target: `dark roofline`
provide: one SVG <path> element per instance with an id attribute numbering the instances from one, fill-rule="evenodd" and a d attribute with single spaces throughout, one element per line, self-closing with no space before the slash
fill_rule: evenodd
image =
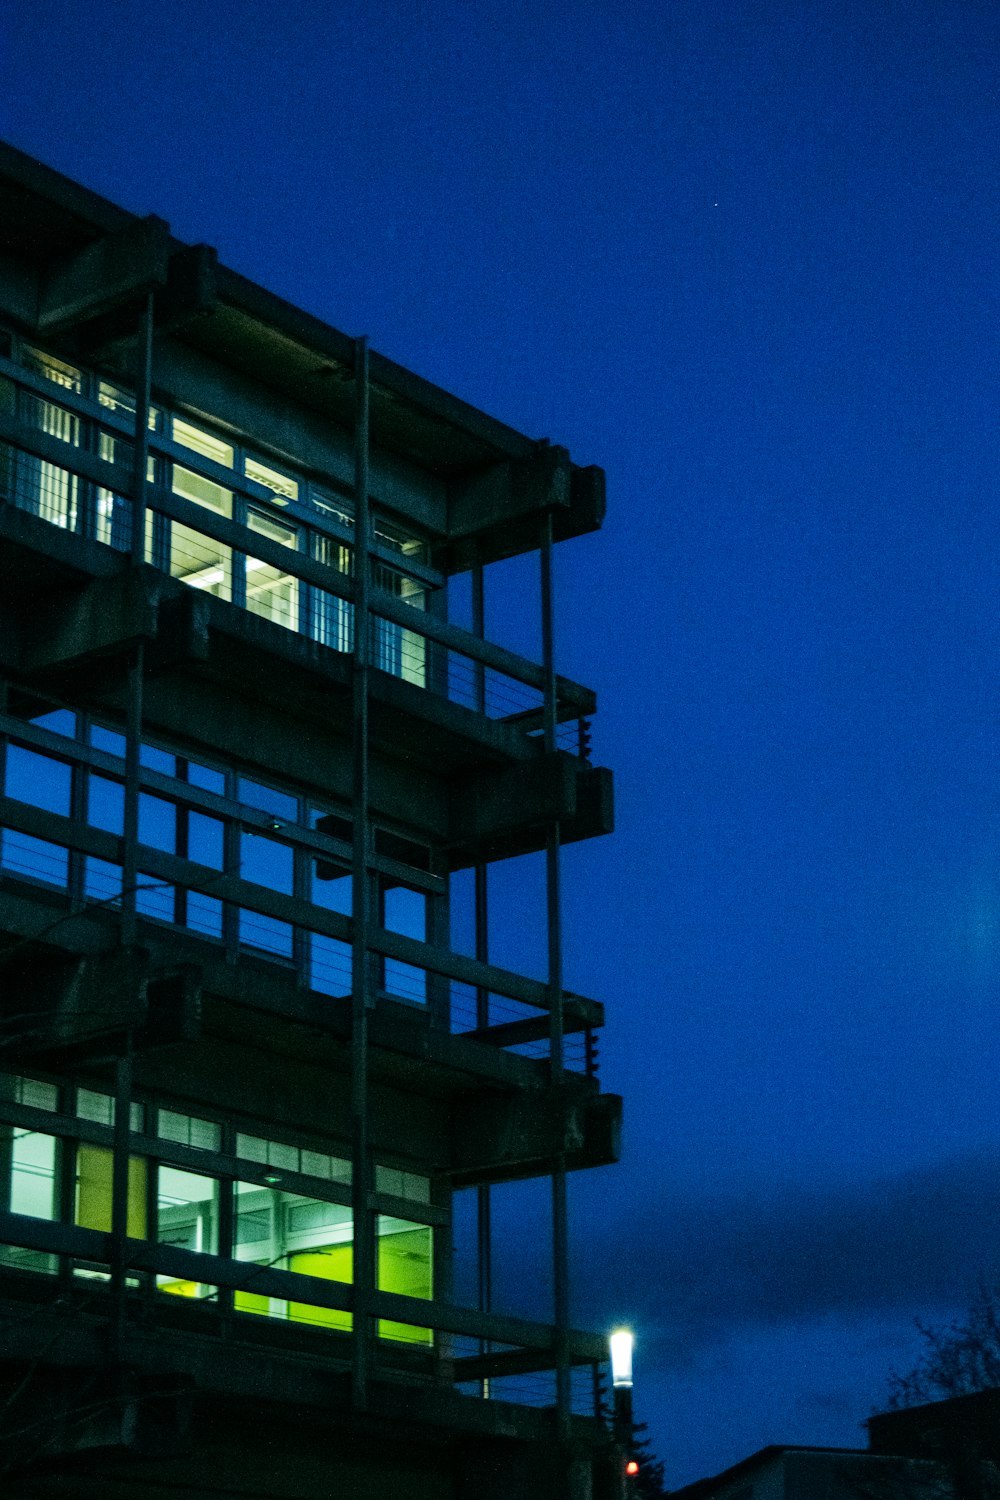
<path id="1" fill-rule="evenodd" d="M 848 1456 L 870 1456 L 867 1449 L 861 1448 L 830 1447 L 811 1445 L 785 1445 L 774 1444 L 766 1446 L 715 1475 L 703 1478 L 671 1492 L 672 1500 L 682 1497 L 686 1500 L 697 1500 L 700 1496 L 710 1494 L 720 1486 L 743 1477 L 759 1467 L 786 1453 L 842 1454 Z"/>
<path id="2" fill-rule="evenodd" d="M 493 449 L 498 458 L 526 458 L 538 449 L 540 440 L 530 438 L 373 350 L 370 356 L 370 378 L 397 401 Z M 217 283 L 220 300 L 317 356 L 350 369 L 353 363 L 355 339 L 220 263 Z M 141 218 L 5 142 L 0 141 L 0 175 L 28 193 L 53 204 L 79 222 L 82 239 L 96 239 L 120 230 Z M 177 251 L 188 247 L 174 237 L 171 246 Z"/>

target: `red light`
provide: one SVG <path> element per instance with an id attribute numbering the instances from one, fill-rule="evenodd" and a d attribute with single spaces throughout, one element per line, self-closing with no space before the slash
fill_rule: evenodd
<path id="1" fill-rule="evenodd" d="M 625 1471 L 627 1476 L 636 1476 L 639 1472 L 639 1463 L 634 1459 L 632 1459 L 627 1462 Z"/>

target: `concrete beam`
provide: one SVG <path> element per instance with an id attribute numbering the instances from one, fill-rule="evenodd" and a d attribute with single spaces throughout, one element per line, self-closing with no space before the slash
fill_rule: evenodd
<path id="1" fill-rule="evenodd" d="M 89 1046 L 100 1039 L 140 1025 L 146 1017 L 146 972 L 149 954 L 143 949 L 116 948 L 106 953 L 76 957 L 38 954 L 33 944 L 20 953 L 12 952 L 1 969 L 4 1001 L 3 1052 L 17 1056 Z"/>
<path id="2" fill-rule="evenodd" d="M 460 779 L 451 789 L 449 816 L 449 842 L 458 849 L 465 849 L 474 858 L 495 858 L 506 846 L 517 847 L 524 831 L 555 821 L 563 821 L 575 817 L 577 802 L 577 762 L 566 753 L 557 751 L 534 760 L 498 770 L 481 771 Z"/>
<path id="3" fill-rule="evenodd" d="M 154 333 L 158 338 L 175 332 L 197 319 L 210 315 L 217 305 L 217 252 L 209 246 L 197 245 L 176 251 L 169 258 L 166 284 L 156 292 L 153 311 Z M 138 332 L 135 300 L 116 307 L 80 326 L 73 350 L 81 360 L 109 364 L 124 363 L 131 379 L 130 363 Z"/>
<path id="4" fill-rule="evenodd" d="M 31 629 L 24 632 L 22 668 L 33 675 L 108 654 L 118 655 L 128 645 L 140 639 L 153 640 L 157 633 L 159 605 L 164 579 L 152 571 L 127 569 L 108 579 L 94 580 L 78 591 L 53 595 L 46 600 L 46 607 L 34 615 Z"/>
<path id="5" fill-rule="evenodd" d="M 570 460 L 567 451 L 558 447 L 540 447 L 529 457 L 511 459 L 452 481 L 449 492 L 448 525 L 449 541 L 453 542 L 502 525 L 527 514 L 539 515 L 548 510 L 569 507 L 571 500 Z"/>
<path id="6" fill-rule="evenodd" d="M 561 751 L 555 754 L 568 764 L 574 779 L 572 795 L 557 812 L 554 785 L 548 785 L 548 806 L 545 812 L 540 811 L 546 799 L 543 781 L 532 789 L 531 771 L 544 764 L 544 759 L 494 774 L 484 773 L 471 785 L 484 787 L 482 798 L 477 791 L 468 797 L 462 787 L 458 789 L 456 821 L 452 825 L 452 840 L 446 852 L 450 871 L 467 868 L 479 860 L 490 861 L 535 852 L 545 847 L 545 821 L 558 817 L 563 845 L 611 833 L 614 827 L 613 776 L 608 768 L 591 766 Z M 478 806 L 484 808 L 479 839 L 473 837 Z M 488 796 L 485 791 L 492 778 L 496 783 L 496 791 Z M 486 821 L 495 809 L 496 826 Z M 503 821 L 503 808 L 506 803 L 507 815 Z"/>
<path id="7" fill-rule="evenodd" d="M 616 1094 L 600 1095 L 567 1088 L 549 1088 L 543 1092 L 485 1096 L 481 1093 L 466 1096 L 457 1104 L 452 1117 L 452 1159 L 449 1175 L 455 1187 L 513 1180 L 539 1175 L 556 1155 L 565 1155 L 568 1170 L 611 1163 L 618 1159 L 620 1148 L 621 1100 Z"/>
<path id="8" fill-rule="evenodd" d="M 553 540 L 559 541 L 600 529 L 606 512 L 605 474 L 597 466 L 574 467 L 564 449 L 542 447 L 532 458 L 514 460 L 452 480 L 449 491 L 449 529 L 445 560 L 448 571 L 456 571 L 538 549 L 541 521 L 547 512 L 553 516 Z"/>
<path id="9" fill-rule="evenodd" d="M 135 221 L 115 233 L 106 235 L 82 249 L 51 264 L 43 278 L 39 294 L 38 325 L 40 334 L 53 335 L 111 311 L 167 284 L 169 256 L 169 225 L 154 215 Z"/>

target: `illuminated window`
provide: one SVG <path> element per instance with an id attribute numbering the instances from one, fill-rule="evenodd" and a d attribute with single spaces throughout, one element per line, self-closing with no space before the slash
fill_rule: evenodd
<path id="1" fill-rule="evenodd" d="M 234 448 L 205 430 L 175 416 L 172 423 L 172 434 L 174 441 L 223 466 L 231 468 L 234 462 Z"/>
<path id="2" fill-rule="evenodd" d="M 60 466 L 23 452 L 18 455 L 16 498 L 19 506 L 64 529 L 75 529 L 77 523 L 79 484 L 78 477 Z M 80 420 L 75 414 L 62 407 L 22 391 L 22 419 L 36 429 L 73 447 L 80 446 Z"/>
<path id="3" fill-rule="evenodd" d="M 237 1182 L 235 1199 L 236 1259 L 275 1266 L 319 1278 L 350 1283 L 353 1276 L 353 1221 L 350 1208 L 246 1182 Z M 347 1331 L 351 1326 L 351 1313 L 273 1297 L 248 1289 L 234 1295 L 237 1310 Z"/>
<path id="4" fill-rule="evenodd" d="M 288 1170 L 345 1184 L 351 1181 L 351 1164 L 349 1160 L 304 1148 L 239 1132 L 236 1147 L 237 1155 L 247 1161 Z"/>
<path id="5" fill-rule="evenodd" d="M 245 472 L 247 477 L 270 491 L 278 503 L 286 503 L 290 500 L 297 500 L 299 496 L 299 485 L 297 480 L 258 461 L 248 458 L 245 462 Z"/>
<path id="6" fill-rule="evenodd" d="M 8 1157 L 10 1177 L 9 1210 L 14 1213 L 47 1220 L 56 1218 L 56 1184 L 57 1138 L 51 1135 L 12 1127 L 2 1127 L 4 1152 Z"/>
<path id="7" fill-rule="evenodd" d="M 295 576 L 252 556 L 246 556 L 246 605 L 248 610 L 288 629 L 299 630 L 299 581 Z M 290 550 L 297 550 L 299 542 L 298 530 L 266 514 L 252 511 L 248 515 L 249 529 Z"/>
<path id="8" fill-rule="evenodd" d="M 0 1180 L 7 1182 L 6 1201 L 0 1195 L 0 1205 L 15 1214 L 50 1221 L 58 1218 L 57 1197 L 58 1193 L 57 1172 L 60 1142 L 54 1136 L 8 1126 L 0 1126 Z M 57 1258 L 50 1254 L 12 1245 L 1 1245 L 0 1263 L 17 1269 L 51 1273 L 57 1270 Z M 32 1085 L 33 1080 L 8 1080 L 16 1084 Z M 47 1088 L 43 1085 L 34 1085 L 35 1089 Z M 23 1102 L 35 1102 L 26 1097 Z"/>
<path id="9" fill-rule="evenodd" d="M 162 1139 L 174 1141 L 196 1148 L 219 1151 L 221 1143 L 221 1126 L 215 1122 L 161 1108 L 157 1112 L 157 1134 Z"/>
<path id="10" fill-rule="evenodd" d="M 157 1174 L 157 1239 L 161 1243 L 192 1251 L 215 1254 L 218 1250 L 219 1183 L 216 1179 L 161 1164 Z M 157 1276 L 157 1285 L 161 1291 L 190 1298 L 202 1298 L 213 1295 L 216 1290 L 214 1286 L 168 1276 Z"/>
<path id="11" fill-rule="evenodd" d="M 136 409 L 134 393 L 104 380 L 98 380 L 98 402 L 102 406 L 124 418 L 134 420 Z M 151 405 L 148 422 L 149 430 L 154 431 L 158 429 L 159 410 Z"/>
<path id="12" fill-rule="evenodd" d="M 112 1095 L 80 1088 L 77 1091 L 77 1117 L 108 1126 L 114 1125 L 115 1115 L 115 1101 Z M 142 1131 L 144 1122 L 144 1110 L 141 1103 L 133 1102 L 130 1107 L 130 1130 Z"/>
<path id="13" fill-rule="evenodd" d="M 80 393 L 83 389 L 83 375 L 80 369 L 61 360 L 35 349 L 25 346 L 22 351 L 22 362 L 25 366 L 65 389 Z"/>
<path id="14" fill-rule="evenodd" d="M 377 1223 L 378 1290 L 429 1300 L 433 1294 L 433 1230 L 428 1226 L 380 1214 Z M 397 1341 L 427 1345 L 433 1343 L 433 1331 L 428 1328 L 383 1319 L 379 1320 L 378 1333 L 380 1337 Z"/>
<path id="15" fill-rule="evenodd" d="M 376 616 L 376 665 L 383 670 L 421 687 L 426 687 L 427 642 L 425 637 L 396 623 Z M 377 586 L 417 610 L 426 609 L 427 592 L 423 585 L 398 570 L 380 564 L 373 567 L 373 580 Z"/>
<path id="16" fill-rule="evenodd" d="M 0 1097 L 9 1100 L 36 1108 L 52 1111 L 58 1109 L 58 1090 L 57 1086 L 19 1075 L 0 1074 Z"/>
<path id="17" fill-rule="evenodd" d="M 80 1142 L 76 1152 L 76 1198 L 75 1221 L 78 1226 L 108 1232 L 112 1229 L 113 1155 L 111 1148 Z M 147 1162 L 143 1157 L 130 1156 L 128 1166 L 127 1231 L 128 1237 L 140 1239 L 146 1236 L 146 1200 Z"/>
<path id="18" fill-rule="evenodd" d="M 183 523 L 172 521 L 170 528 L 170 573 L 187 584 L 220 598 L 232 599 L 232 555 L 229 547 Z M 173 468 L 173 492 L 196 504 L 226 518 L 232 518 L 232 492 L 201 476 L 176 464 Z"/>
<path id="19" fill-rule="evenodd" d="M 430 1179 L 425 1176 L 376 1164 L 375 1171 L 375 1187 L 378 1192 L 422 1203 L 431 1203 Z"/>

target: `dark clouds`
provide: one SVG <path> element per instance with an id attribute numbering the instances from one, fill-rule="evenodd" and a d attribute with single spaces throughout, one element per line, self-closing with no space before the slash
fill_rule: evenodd
<path id="1" fill-rule="evenodd" d="M 793 1189 L 699 1199 L 654 1197 L 613 1236 L 604 1233 L 575 1271 L 574 1300 L 589 1316 L 627 1317 L 661 1344 L 702 1344 L 729 1336 L 744 1326 L 800 1321 L 829 1313 L 866 1315 L 963 1304 L 980 1278 L 1000 1272 L 1000 1157 L 983 1154 L 849 1188 L 809 1191 Z"/>

